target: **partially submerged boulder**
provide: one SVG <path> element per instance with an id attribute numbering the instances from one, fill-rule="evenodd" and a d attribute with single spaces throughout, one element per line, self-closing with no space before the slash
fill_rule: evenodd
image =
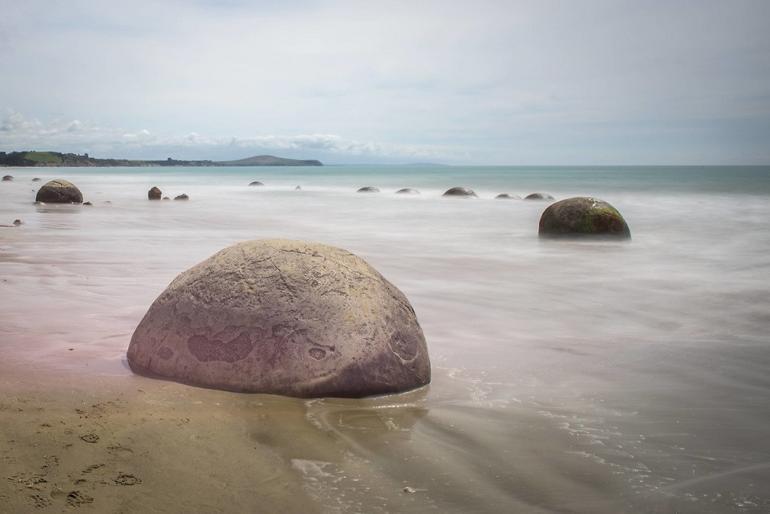
<path id="1" fill-rule="evenodd" d="M 528 200 L 552 200 L 555 198 L 549 194 L 545 193 L 533 193 L 528 195 L 523 199 Z"/>
<path id="2" fill-rule="evenodd" d="M 412 188 L 403 188 L 396 191 L 396 194 L 408 194 L 410 195 L 419 194 L 421 193 L 417 190 Z"/>
<path id="3" fill-rule="evenodd" d="M 186 194 L 180 194 L 174 198 L 174 200 L 185 201 L 189 200 L 189 196 Z"/>
<path id="4" fill-rule="evenodd" d="M 520 197 L 515 195 L 511 195 L 507 193 L 501 193 L 496 196 L 495 199 L 520 199 Z"/>
<path id="5" fill-rule="evenodd" d="M 631 238 L 629 227 L 620 213 L 613 206 L 606 202 L 598 199 L 587 197 L 576 197 L 559 201 L 550 205 L 542 214 L 539 224 L 539 236 L 546 238 L 573 237 L 599 237 L 623 239 Z"/>
<path id="6" fill-rule="evenodd" d="M 158 187 L 154 186 L 148 191 L 148 199 L 151 200 L 160 200 L 162 196 L 162 192 Z"/>
<path id="7" fill-rule="evenodd" d="M 6 175 L 2 177 L 2 181 L 11 181 L 15 178 L 11 175 Z"/>
<path id="8" fill-rule="evenodd" d="M 321 244 L 283 240 L 256 240 L 230 246 L 178 276 L 152 305 L 134 333 L 128 351 L 128 362 L 134 372 L 159 376 L 185 383 L 234 391 L 277 394 L 301 397 L 357 397 L 400 392 L 426 385 L 430 380 L 430 364 L 425 340 L 411 305 L 403 294 L 362 259 L 342 249 Z"/>
<path id="9" fill-rule="evenodd" d="M 73 184 L 65 180 L 57 179 L 48 182 L 39 189 L 36 195 L 36 202 L 51 203 L 83 203 L 83 196 L 79 189 Z"/>
<path id="10" fill-rule="evenodd" d="M 38 177 L 34 177 L 33 179 L 32 177 L 32 182 L 38 182 L 42 180 Z"/>
<path id="11" fill-rule="evenodd" d="M 468 197 L 477 197 L 476 193 L 472 189 L 464 187 L 452 187 L 443 194 L 443 196 Z"/>
<path id="12" fill-rule="evenodd" d="M 380 191 L 377 187 L 369 186 L 365 186 L 357 190 L 358 193 L 379 193 Z"/>
<path id="13" fill-rule="evenodd" d="M 249 183 L 249 186 L 262 186 L 265 185 L 261 182 L 257 181 L 252 181 L 254 182 Z"/>

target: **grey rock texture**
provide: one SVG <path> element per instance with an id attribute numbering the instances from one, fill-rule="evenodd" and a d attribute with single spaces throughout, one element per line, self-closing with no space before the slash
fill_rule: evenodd
<path id="1" fill-rule="evenodd" d="M 477 197 L 476 193 L 472 190 L 468 188 L 464 187 L 452 187 L 443 194 L 443 196 L 471 197 Z"/>
<path id="2" fill-rule="evenodd" d="M 587 197 L 576 197 L 559 201 L 550 205 L 542 214 L 539 224 L 539 236 L 546 238 L 571 237 L 597 237 L 623 239 L 629 239 L 631 236 L 629 227 L 619 211 L 607 202 L 598 199 Z"/>
<path id="3" fill-rule="evenodd" d="M 403 294 L 362 259 L 342 249 L 320 244 L 285 240 L 256 240 L 230 246 L 178 276 L 152 305 L 134 333 L 128 351 L 128 362 L 134 372 L 164 377 L 189 384 L 242 392 L 268 393 L 302 397 L 357 397 L 406 391 L 427 384 L 431 377 L 430 362 L 424 337 L 411 305 Z"/>
<path id="4" fill-rule="evenodd" d="M 39 189 L 36 195 L 36 202 L 53 203 L 83 203 L 83 198 L 82 193 L 75 185 L 65 180 L 57 179 L 48 182 Z"/>

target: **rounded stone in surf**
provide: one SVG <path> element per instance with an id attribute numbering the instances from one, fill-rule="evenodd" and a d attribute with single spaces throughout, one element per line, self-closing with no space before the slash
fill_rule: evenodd
<path id="1" fill-rule="evenodd" d="M 152 305 L 134 333 L 128 351 L 128 363 L 135 372 L 200 386 L 243 392 L 266 393 L 302 397 L 357 397 L 402 392 L 428 384 L 431 374 L 426 342 L 414 311 L 404 294 L 362 259 L 345 250 L 321 244 L 286 240 L 256 240 L 230 246 L 178 276 Z"/>
<path id="2" fill-rule="evenodd" d="M 618 210 L 607 202 L 595 198 L 585 197 L 573 197 L 552 204 L 542 213 L 539 224 L 539 237 L 544 238 L 600 238 L 631 239 L 630 230 L 625 220 Z"/>
<path id="3" fill-rule="evenodd" d="M 56 179 L 48 182 L 39 189 L 36 195 L 36 202 L 51 203 L 75 203 L 79 204 L 83 202 L 83 196 L 81 192 L 75 185 L 68 181 L 60 179 Z"/>
<path id="4" fill-rule="evenodd" d="M 472 189 L 465 187 L 453 187 L 444 192 L 442 196 L 447 197 L 456 197 L 473 198 L 477 197 L 476 193 Z"/>

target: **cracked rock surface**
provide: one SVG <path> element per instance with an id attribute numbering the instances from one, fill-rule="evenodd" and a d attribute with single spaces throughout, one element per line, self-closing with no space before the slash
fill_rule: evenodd
<path id="1" fill-rule="evenodd" d="M 128 351 L 128 361 L 133 371 L 201 386 L 243 392 L 267 393 L 303 397 L 357 397 L 406 391 L 430 382 L 430 364 L 425 340 L 411 305 L 403 294 L 362 259 L 342 249 L 320 244 L 285 240 L 258 240 L 232 245 L 178 276 L 152 305 L 134 333 Z"/>

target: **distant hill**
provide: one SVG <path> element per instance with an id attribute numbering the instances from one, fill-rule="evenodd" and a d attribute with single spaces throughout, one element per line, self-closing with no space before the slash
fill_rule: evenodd
<path id="1" fill-rule="evenodd" d="M 232 161 L 190 160 L 177 160 L 170 158 L 163 160 L 143 160 L 109 159 L 92 158 L 87 154 L 80 155 L 72 153 L 66 153 L 39 151 L 23 151 L 19 152 L 0 152 L 0 166 L 31 167 L 107 167 L 130 166 L 323 166 L 319 160 L 299 160 L 282 158 L 268 155 L 261 155 Z"/>
<path id="2" fill-rule="evenodd" d="M 260 155 L 232 161 L 220 161 L 215 164 L 217 165 L 236 166 L 322 166 L 321 162 L 317 160 L 299 160 L 277 157 L 269 155 Z"/>

